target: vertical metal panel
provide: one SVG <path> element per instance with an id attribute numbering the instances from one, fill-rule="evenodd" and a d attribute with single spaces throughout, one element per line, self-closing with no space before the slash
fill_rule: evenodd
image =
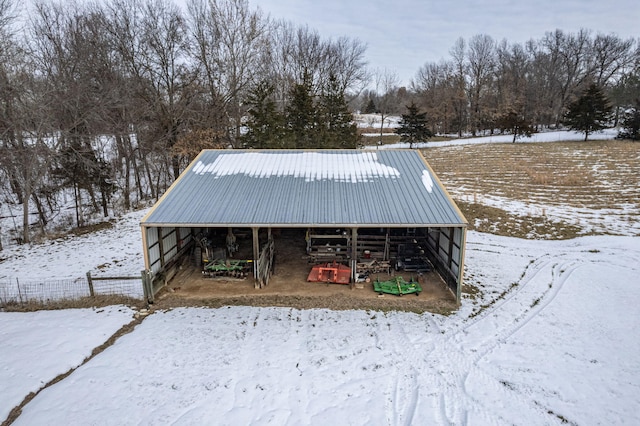
<path id="1" fill-rule="evenodd" d="M 177 241 L 176 228 L 170 227 L 172 228 L 162 228 L 163 237 L 163 243 L 162 245 L 165 251 L 164 258 L 164 265 L 171 260 L 176 256 L 178 252 Z"/>
<path id="2" fill-rule="evenodd" d="M 158 241 L 158 234 L 157 229 L 159 228 L 153 227 L 151 228 L 146 228 L 147 230 L 147 237 L 148 245 L 149 247 L 157 243 Z"/>
<path id="3" fill-rule="evenodd" d="M 147 243 L 148 247 L 146 249 L 148 253 L 149 263 L 148 267 L 152 271 L 153 275 L 160 271 L 161 267 L 160 251 L 158 234 L 159 232 L 157 227 L 148 227 L 150 228 L 145 228 L 147 233 Z"/>

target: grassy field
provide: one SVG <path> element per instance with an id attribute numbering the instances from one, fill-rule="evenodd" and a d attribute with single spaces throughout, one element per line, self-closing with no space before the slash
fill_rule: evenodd
<path id="1" fill-rule="evenodd" d="M 527 144 L 509 143 L 428 148 L 421 151 L 471 223 L 469 228 L 491 233 L 526 238 L 565 239 L 583 235 L 603 234 L 640 235 L 640 143 L 624 141 L 594 141 Z"/>

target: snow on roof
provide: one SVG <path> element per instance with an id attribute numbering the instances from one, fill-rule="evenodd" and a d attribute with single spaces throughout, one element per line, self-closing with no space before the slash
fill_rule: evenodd
<path id="1" fill-rule="evenodd" d="M 312 151 L 290 150 L 206 150 L 199 155 L 142 221 L 144 226 L 227 226 L 337 226 L 377 226 L 381 225 L 396 226 L 465 225 L 466 221 L 437 179 L 433 179 L 433 172 L 418 151 L 398 150 L 373 151 L 353 150 L 332 150 Z"/>
<path id="2" fill-rule="evenodd" d="M 244 175 L 255 178 L 284 177 L 304 178 L 308 182 L 312 181 L 331 180 L 354 183 L 368 180 L 378 177 L 393 178 L 399 176 L 399 171 L 395 168 L 380 163 L 375 152 L 347 153 L 305 152 L 274 153 L 264 152 L 244 152 L 236 154 L 221 154 L 211 163 L 205 163 L 199 160 L 191 170 L 195 173 L 202 175 L 209 173 L 215 178 L 233 175 Z"/>

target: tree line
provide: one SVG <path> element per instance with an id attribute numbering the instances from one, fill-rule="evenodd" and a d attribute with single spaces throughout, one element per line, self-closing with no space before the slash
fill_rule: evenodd
<path id="1" fill-rule="evenodd" d="M 536 131 L 547 128 L 557 128 L 562 124 L 568 108 L 593 85 L 602 90 L 611 104 L 614 115 L 612 125 L 616 125 L 627 109 L 640 107 L 640 45 L 633 39 L 623 39 L 613 34 L 593 34 L 585 29 L 573 34 L 557 30 L 547 33 L 540 39 L 521 44 L 505 41 L 497 42 L 488 35 L 475 35 L 468 40 L 458 39 L 450 51 L 451 59 L 438 62 L 428 62 L 418 70 L 410 90 L 419 106 L 426 112 L 434 133 L 477 135 L 500 130 L 505 122 L 511 123 L 515 120 L 530 124 Z"/>
<path id="2" fill-rule="evenodd" d="M 22 241 L 29 241 L 30 227 L 45 228 L 52 217 L 60 213 L 61 193 L 70 194 L 74 202 L 73 222 L 79 227 L 86 222 L 87 210 L 107 213 L 115 204 L 128 211 L 138 201 L 157 198 L 201 149 L 227 147 L 311 147 L 312 141 L 323 139 L 327 148 L 355 147 L 355 130 L 347 105 L 347 93 L 358 93 L 368 80 L 364 55 L 366 48 L 361 41 L 344 37 L 331 40 L 322 39 L 316 30 L 269 18 L 260 9 L 250 9 L 247 0 L 190 0 L 185 11 L 169 0 L 110 0 L 102 3 L 38 2 L 28 24 L 19 28 L 17 0 L 0 0 L 0 173 L 2 177 L 3 203 L 22 203 Z M 267 124 L 279 123 L 270 139 L 263 139 Z M 30 206 L 36 206 L 37 218 L 31 217 Z"/>
<path id="3" fill-rule="evenodd" d="M 424 135 L 442 133 L 474 134 L 497 130 L 509 114 L 539 127 L 556 127 L 568 106 L 589 83 L 598 84 L 621 112 L 640 98 L 639 46 L 632 40 L 623 40 L 614 35 L 568 34 L 559 30 L 522 45 L 496 42 L 484 34 L 454 43 L 450 59 L 421 66 L 409 87 L 400 87 L 392 70 L 370 70 L 365 60 L 366 44 L 348 37 L 326 40 L 314 29 L 271 18 L 258 8 L 250 8 L 247 0 L 189 0 L 184 10 L 170 0 L 109 0 L 98 3 L 48 1 L 36 3 L 29 22 L 20 24 L 17 0 L 0 0 L 0 167 L 2 203 L 22 205 L 22 240 L 28 242 L 34 227 L 44 231 L 69 196 L 74 206 L 68 225 L 83 226 L 90 214 L 132 209 L 137 203 L 158 198 L 193 158 L 204 148 L 353 148 L 359 143 L 351 112 L 358 110 L 386 115 L 403 113 L 411 103 L 414 114 L 425 114 L 430 129 Z"/>

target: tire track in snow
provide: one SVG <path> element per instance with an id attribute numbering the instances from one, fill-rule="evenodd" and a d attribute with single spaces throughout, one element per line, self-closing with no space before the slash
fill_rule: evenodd
<path id="1" fill-rule="evenodd" d="M 468 330 L 504 309 L 504 307 L 510 303 L 522 293 L 528 290 L 528 284 L 532 282 L 543 270 L 543 268 L 553 263 L 553 259 L 551 255 L 547 253 L 535 259 L 526 266 L 519 280 L 497 301 L 485 309 L 473 318 L 465 321 L 461 327 L 454 331 L 454 335 L 459 335 Z M 533 268 L 533 272 L 528 272 Z"/>
<path id="2" fill-rule="evenodd" d="M 393 362 L 388 386 L 385 392 L 385 409 L 388 425 L 412 425 L 419 395 L 419 373 L 412 364 L 415 357 L 415 349 L 406 336 L 404 328 L 399 326 L 398 314 L 390 316 L 385 314 L 382 321 L 378 321 L 378 333 L 382 334 L 381 342 L 390 342 L 390 349 Z"/>
<path id="3" fill-rule="evenodd" d="M 551 275 L 552 279 L 547 288 L 539 297 L 532 302 L 532 306 L 526 310 L 517 318 L 513 324 L 500 332 L 492 338 L 487 340 L 483 348 L 477 348 L 474 361 L 478 362 L 489 353 L 493 351 L 499 346 L 504 343 L 521 329 L 533 320 L 548 306 L 553 302 L 570 276 L 583 264 L 575 261 L 570 261 L 566 263 L 557 263 L 552 266 Z"/>
<path id="4" fill-rule="evenodd" d="M 421 390 L 419 383 L 430 383 L 439 395 L 435 400 L 436 407 L 434 412 L 436 424 L 466 424 L 470 410 L 485 424 L 499 424 L 504 423 L 504 419 L 497 418 L 475 399 L 471 398 L 461 386 L 462 381 L 457 378 L 465 373 L 459 372 L 456 364 L 450 365 L 444 361 L 448 368 L 443 369 L 443 360 L 447 360 L 448 350 L 440 333 L 432 333 L 434 341 L 424 345 L 416 344 L 410 341 L 400 315 L 391 317 L 385 316 L 388 324 L 382 324 L 382 328 L 388 325 L 385 337 L 394 344 L 393 352 L 404 354 L 404 359 L 400 360 L 399 371 L 390 379 L 389 388 L 386 392 L 387 400 L 387 423 L 394 425 L 410 425 L 415 417 Z"/>
<path id="5" fill-rule="evenodd" d="M 527 264 L 516 286 L 503 297 L 500 301 L 488 308 L 475 318 L 465 323 L 457 329 L 453 329 L 447 336 L 437 336 L 434 341 L 434 347 L 425 355 L 416 354 L 416 348 L 406 337 L 406 333 L 401 334 L 405 339 L 402 349 L 416 359 L 422 359 L 430 366 L 447 365 L 436 374 L 430 374 L 432 381 L 437 384 L 441 392 L 439 400 L 439 423 L 467 424 L 470 415 L 480 417 L 485 424 L 501 424 L 513 420 L 497 413 L 494 409 L 489 410 L 471 395 L 466 384 L 470 376 L 478 379 L 484 388 L 492 390 L 494 395 L 500 395 L 500 401 L 510 401 L 506 406 L 518 407 L 518 411 L 539 417 L 543 414 L 539 407 L 521 400 L 516 394 L 506 388 L 495 378 L 477 366 L 477 361 L 524 325 L 522 322 L 505 330 L 500 330 L 489 339 L 482 336 L 479 343 L 484 349 L 480 352 L 477 347 L 470 350 L 460 347 L 460 340 L 467 342 L 469 333 L 483 325 L 486 321 L 514 310 L 506 308 L 523 299 L 528 300 L 532 291 L 532 285 L 536 283 L 539 277 L 554 262 L 550 254 L 544 254 Z M 556 293 L 535 311 L 534 315 L 526 319 L 527 323 L 545 306 L 550 303 L 560 289 L 555 285 Z M 497 321 L 498 324 L 506 323 L 512 325 L 514 321 Z M 425 369 L 420 369 L 417 373 L 424 373 Z M 396 326 L 402 327 L 401 323 Z"/>
<path id="6" fill-rule="evenodd" d="M 501 396 L 495 403 L 499 406 L 517 407 L 517 412 L 528 413 L 524 418 L 544 417 L 546 412 L 533 402 L 525 401 L 518 395 L 504 387 L 497 379 L 478 366 L 478 362 L 485 356 L 507 340 L 538 315 L 546 307 L 551 304 L 573 272 L 582 264 L 574 260 L 554 263 L 550 260 L 541 261 L 547 254 L 528 265 L 528 271 L 524 274 L 518 289 L 498 305 L 494 306 L 479 318 L 466 325 L 441 341 L 441 346 L 432 354 L 446 354 L 449 365 L 448 371 L 460 392 L 472 398 L 467 388 L 467 382 L 470 376 L 479 381 L 481 388 L 491 390 L 492 394 Z M 455 416 L 455 423 L 465 423 L 468 419 L 468 415 L 456 411 L 455 405 L 452 409 L 450 400 L 446 394 L 441 400 L 448 418 Z M 513 309 L 504 310 L 515 302 L 527 307 L 514 321 L 494 320 L 494 316 L 500 316 L 502 312 L 509 312 Z M 508 324 L 508 326 L 497 330 L 490 338 L 484 337 L 485 329 L 481 326 L 488 320 L 501 324 Z M 473 341 L 472 333 L 480 333 L 479 344 L 469 349 L 461 347 L 461 340 L 465 342 Z M 540 275 L 548 271 L 550 266 L 551 283 L 540 279 Z M 532 290 L 541 285 L 545 286 L 544 290 L 537 292 Z M 508 418 L 503 418 L 497 423 L 514 421 Z"/>
<path id="7" fill-rule="evenodd" d="M 441 409 L 451 424 L 466 424 L 471 421 L 475 423 L 500 425 L 507 424 L 514 424 L 513 412 L 521 413 L 523 419 L 540 418 L 544 416 L 544 411 L 531 402 L 523 400 L 521 396 L 506 388 L 494 377 L 478 366 L 473 358 L 473 355 L 455 346 L 449 346 L 444 338 L 431 355 L 439 357 L 439 362 L 446 364 L 445 377 L 446 388 L 441 399 Z M 467 382 L 471 376 L 479 381 L 483 394 L 480 401 L 468 389 Z M 488 395 L 494 395 L 493 403 L 489 402 Z M 505 412 L 504 407 L 508 408 Z"/>

